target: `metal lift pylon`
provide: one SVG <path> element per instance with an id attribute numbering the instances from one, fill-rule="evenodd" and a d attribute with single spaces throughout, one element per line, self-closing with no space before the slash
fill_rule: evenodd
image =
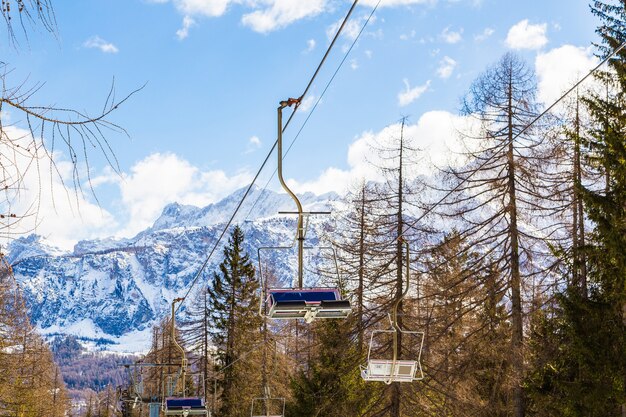
<path id="1" fill-rule="evenodd" d="M 300 201 L 293 191 L 289 188 L 284 179 L 283 174 L 282 109 L 294 105 L 298 107 L 300 99 L 291 98 L 280 102 L 278 109 L 278 138 L 277 142 L 278 164 L 278 178 L 283 188 L 296 204 L 297 211 L 289 214 L 297 214 L 297 226 L 295 242 L 297 246 L 297 286 L 289 288 L 274 288 L 268 289 L 264 283 L 261 260 L 261 250 L 266 249 L 293 249 L 293 245 L 286 247 L 271 247 L 259 248 L 258 253 L 260 271 L 262 295 L 259 310 L 260 315 L 274 319 L 304 319 L 308 324 L 316 319 L 329 318 L 346 318 L 351 311 L 351 306 L 349 301 L 342 298 L 339 289 L 335 287 L 304 287 L 303 273 L 304 269 L 303 262 L 305 248 L 304 244 L 306 232 L 305 218 L 312 214 L 330 214 L 325 212 L 304 212 Z M 337 276 L 338 272 L 334 248 L 330 248 L 333 252 Z"/>

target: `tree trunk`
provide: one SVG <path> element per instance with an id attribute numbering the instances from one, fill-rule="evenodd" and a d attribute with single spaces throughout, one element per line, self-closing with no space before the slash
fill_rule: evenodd
<path id="1" fill-rule="evenodd" d="M 358 299 L 357 313 L 358 339 L 358 347 L 359 355 L 362 355 L 363 351 L 364 335 L 363 310 L 363 296 L 364 284 L 365 240 L 365 184 L 363 184 L 361 191 L 361 200 L 359 224 L 360 229 L 359 244 L 359 255 L 358 278 L 358 291 L 357 295 Z"/>
<path id="2" fill-rule="evenodd" d="M 513 141 L 514 133 L 513 129 L 512 78 L 512 73 L 510 73 L 508 97 L 508 149 L 507 154 L 508 176 L 508 194 L 509 200 L 507 208 L 510 220 L 509 232 L 510 238 L 511 292 L 511 299 L 512 309 L 511 313 L 512 329 L 512 359 L 514 384 L 513 391 L 513 416 L 518 417 L 525 416 L 524 405 L 524 396 L 522 384 L 524 374 L 523 353 L 523 333 L 521 291 L 521 281 L 519 251 L 519 235 L 517 221 L 514 146 Z"/>
<path id="3" fill-rule="evenodd" d="M 404 283 L 403 276 L 403 243 L 401 239 L 404 233 L 403 226 L 403 170 L 403 133 L 405 122 L 403 117 L 401 128 L 400 143 L 398 188 L 397 192 L 398 198 L 398 204 L 396 217 L 397 227 L 397 234 L 398 238 L 396 242 L 396 301 L 402 296 Z M 400 417 L 401 413 L 401 390 L 400 383 L 394 382 L 391 387 L 392 391 L 391 414 L 394 417 Z M 403 324 L 402 307 L 401 302 L 398 308 L 398 325 L 401 329 Z M 398 359 L 401 355 L 402 335 L 400 332 L 397 336 L 398 350 Z"/>
<path id="4" fill-rule="evenodd" d="M 580 127 L 579 100 L 577 96 L 574 129 L 575 127 L 574 137 L 573 196 L 572 208 L 573 222 L 572 244 L 573 258 L 573 272 L 572 277 L 573 282 L 578 288 L 583 298 L 586 299 L 588 294 L 587 285 L 587 280 L 586 261 L 584 253 L 585 236 L 584 217 L 584 210 L 582 198 L 580 191 L 582 184 L 582 168 L 580 142 Z"/>

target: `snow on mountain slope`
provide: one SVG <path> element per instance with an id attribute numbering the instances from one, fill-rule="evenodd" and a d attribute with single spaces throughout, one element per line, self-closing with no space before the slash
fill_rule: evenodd
<path id="1" fill-rule="evenodd" d="M 65 333 L 92 339 L 108 339 L 118 344 L 112 350 L 136 352 L 142 344 L 142 338 L 148 339 L 150 328 L 169 313 L 171 299 L 185 294 L 244 191 L 242 188 L 220 202 L 201 208 L 173 203 L 165 207 L 162 214 L 152 227 L 129 239 L 104 239 L 78 242 L 71 254 L 51 246 L 40 237 L 33 235 L 15 240 L 9 247 L 9 259 L 14 268 L 15 276 L 23 290 L 32 322 L 45 334 Z M 254 187 L 236 222 L 240 222 L 246 236 L 246 249 L 255 262 L 258 247 L 291 245 L 295 232 L 295 216 L 278 216 L 278 210 L 292 211 L 296 208 L 289 196 Z M 273 264 L 276 269 L 284 272 L 280 278 L 287 282 L 293 275 L 293 257 L 274 251 L 264 254 L 264 263 Z M 339 197 L 335 194 L 319 196 L 305 194 L 302 199 L 305 209 L 311 211 L 328 211 L 333 204 L 339 204 Z M 208 279 L 222 258 L 222 252 L 220 247 L 200 278 L 195 291 L 206 287 Z M 318 219 L 312 222 L 309 244 L 316 244 L 316 230 L 321 228 L 328 219 Z M 146 340 L 143 346 L 148 347 L 150 340 Z"/>

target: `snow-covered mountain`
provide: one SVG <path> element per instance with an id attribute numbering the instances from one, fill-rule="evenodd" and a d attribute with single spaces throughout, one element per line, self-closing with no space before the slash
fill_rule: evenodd
<path id="1" fill-rule="evenodd" d="M 173 203 L 165 207 L 161 215 L 150 228 L 129 239 L 106 239 L 78 242 L 72 252 L 64 252 L 50 245 L 41 237 L 33 235 L 15 240 L 9 247 L 9 257 L 17 280 L 23 290 L 32 321 L 45 334 L 65 333 L 95 340 L 116 342 L 112 349 L 124 351 L 139 351 L 148 346 L 151 326 L 168 314 L 171 299 L 184 295 L 187 291 L 245 190 L 241 189 L 221 201 L 203 208 Z M 246 235 L 246 249 L 256 263 L 258 247 L 290 245 L 295 235 L 295 216 L 278 215 L 277 211 L 292 211 L 296 208 L 289 196 L 254 187 L 234 222 L 240 224 Z M 328 211 L 342 203 L 336 194 L 321 195 L 304 194 L 301 199 L 306 211 Z M 266 260 L 283 273 L 282 278 L 289 281 L 293 268 L 292 258 L 287 253 L 271 252 Z M 211 260 L 193 290 L 203 291 L 210 276 L 222 258 L 220 247 Z M 310 243 L 314 243 L 329 218 L 317 218 L 311 220 Z"/>

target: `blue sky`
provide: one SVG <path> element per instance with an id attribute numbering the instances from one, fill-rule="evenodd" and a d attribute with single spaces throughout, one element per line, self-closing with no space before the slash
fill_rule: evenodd
<path id="1" fill-rule="evenodd" d="M 350 2 L 335 0 L 89 0 L 78 2 L 55 2 L 59 37 L 38 31 L 17 50 L 3 41 L 0 50 L 14 71 L 9 78 L 11 82 L 46 82 L 30 103 L 84 109 L 94 114 L 101 108 L 114 76 L 118 97 L 146 83 L 146 87 L 118 110 L 111 119 L 128 130 L 131 139 L 115 135 L 109 137 L 121 165 L 123 179 L 109 172 L 103 159 L 94 154 L 90 165 L 101 207 L 89 196 L 80 197 L 80 216 L 64 207 L 76 202 L 56 202 L 56 210 L 44 203 L 37 232 L 66 247 L 78 239 L 111 236 L 129 236 L 151 224 L 167 202 L 205 205 L 248 183 L 275 139 L 277 102 L 301 93 L 329 43 L 329 35 L 350 6 Z M 366 167 L 367 144 L 393 134 L 396 121 L 408 115 L 416 142 L 436 160 L 456 121 L 460 100 L 474 78 L 507 51 L 518 52 L 539 75 L 539 99 L 550 100 L 572 79 L 594 64 L 590 44 L 597 39 L 594 32 L 597 22 L 583 0 L 506 1 L 500 0 L 384 0 L 306 126 L 285 163 L 286 175 L 299 191 L 339 191 L 355 179 L 375 175 Z M 369 0 L 357 8 L 349 26 L 311 90 L 311 99 L 318 99 L 372 5 Z M 284 138 L 291 141 L 310 109 L 297 116 Z M 263 186 L 276 166 L 274 158 L 258 184 Z M 24 125 L 18 114 L 10 114 L 17 127 Z"/>

